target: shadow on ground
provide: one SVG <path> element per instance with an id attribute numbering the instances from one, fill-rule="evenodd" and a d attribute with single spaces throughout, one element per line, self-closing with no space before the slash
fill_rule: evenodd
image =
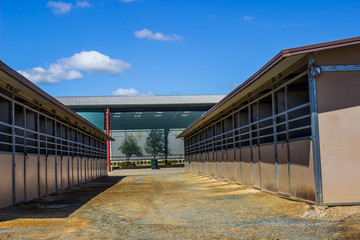
<path id="1" fill-rule="evenodd" d="M 89 201 L 98 195 L 116 184 L 126 177 L 124 176 L 108 176 L 86 183 L 66 189 L 60 192 L 49 195 L 29 202 L 16 205 L 0 210 L 0 222 L 17 219 L 26 218 L 36 218 L 40 219 L 45 218 L 66 218 Z"/>

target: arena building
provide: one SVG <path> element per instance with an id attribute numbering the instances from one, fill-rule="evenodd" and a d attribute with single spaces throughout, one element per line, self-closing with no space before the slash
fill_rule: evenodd
<path id="1" fill-rule="evenodd" d="M 79 97 L 57 97 L 58 100 L 95 125 L 109 134 L 115 141 L 109 142 L 109 159 L 112 161 L 124 161 L 125 157 L 118 148 L 124 140 L 126 135 L 131 134 L 136 138 L 143 151 L 143 157 L 132 157 L 131 160 L 149 160 L 153 158 L 144 151 L 144 145 L 150 129 L 160 129 L 164 131 L 165 149 L 167 150 L 164 155 L 158 156 L 159 159 L 184 159 L 184 146 L 182 140 L 176 138 L 184 129 L 213 106 L 222 99 L 226 95 L 165 95 L 161 96 L 149 95 L 137 95 L 135 96 L 101 96 Z"/>

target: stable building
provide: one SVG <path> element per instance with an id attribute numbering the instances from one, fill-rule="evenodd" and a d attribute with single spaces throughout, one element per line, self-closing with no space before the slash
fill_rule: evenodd
<path id="1" fill-rule="evenodd" d="M 106 141 L 113 140 L 108 135 L 46 93 L 24 77 L 0 61 L 0 187 L 0 208 L 32 200 L 54 192 L 107 175 L 106 150 Z"/>
<path id="2" fill-rule="evenodd" d="M 119 151 L 119 147 L 127 135 L 132 135 L 136 138 L 139 145 L 143 150 L 143 156 L 139 157 L 133 156 L 130 160 L 150 160 L 154 156 L 147 154 L 144 150 L 144 145 L 149 132 L 153 129 L 159 129 L 164 132 L 165 153 L 157 158 L 160 159 L 184 159 L 184 145 L 182 140 L 176 138 L 183 130 L 222 99 L 225 95 L 135 95 L 131 96 L 89 96 L 67 97 L 56 97 L 59 101 L 110 135 L 115 140 L 110 142 L 108 146 L 109 162 L 126 161 L 126 156 Z"/>
<path id="3" fill-rule="evenodd" d="M 289 49 L 283 50 L 252 76 L 184 130 L 179 136 L 184 138 L 185 148 L 186 171 L 193 173 L 220 179 L 248 186 L 285 197 L 323 205 L 360 204 L 360 162 L 360 94 L 360 37 L 342 40 Z"/>

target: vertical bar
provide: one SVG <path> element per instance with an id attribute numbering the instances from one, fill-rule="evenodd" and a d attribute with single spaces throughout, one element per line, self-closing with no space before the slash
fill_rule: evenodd
<path id="1" fill-rule="evenodd" d="M 45 156 L 46 154 L 45 161 L 45 171 L 46 187 L 46 194 L 48 194 L 48 178 L 47 174 L 48 162 L 48 154 L 49 156 L 48 151 L 48 129 L 47 125 L 48 119 L 46 115 L 45 117 Z"/>
<path id="2" fill-rule="evenodd" d="M 278 165 L 277 148 L 277 139 L 276 118 L 274 117 L 276 114 L 275 103 L 275 99 L 274 86 L 272 83 L 272 94 L 271 92 L 272 100 L 272 113 L 273 135 L 274 149 L 275 165 L 275 169 L 276 187 L 276 191 L 277 193 L 279 188 L 278 171 Z"/>
<path id="3" fill-rule="evenodd" d="M 15 131 L 15 106 L 14 93 L 12 92 L 11 108 L 12 124 L 12 171 L 13 195 L 13 204 L 17 203 L 16 202 L 16 186 L 15 169 L 16 165 L 15 164 L 15 154 L 16 150 Z"/>
<path id="4" fill-rule="evenodd" d="M 240 183 L 242 186 L 243 182 L 243 178 L 242 163 L 242 156 L 241 151 L 242 145 L 241 147 L 242 141 L 241 130 L 239 129 L 242 129 L 241 120 L 241 111 L 242 110 L 238 111 L 238 115 L 239 127 L 238 126 L 239 130 L 239 156 L 240 160 L 239 158 L 240 172 Z"/>
<path id="5" fill-rule="evenodd" d="M 236 149 L 235 132 L 235 120 L 236 120 L 234 111 L 233 109 L 232 118 L 232 126 L 233 142 L 233 156 L 234 172 L 234 182 L 236 182 L 236 171 L 237 173 L 236 168 Z"/>
<path id="6" fill-rule="evenodd" d="M 25 201 L 27 201 L 26 190 L 26 175 L 27 169 L 26 164 L 26 160 L 28 156 L 27 155 L 27 144 L 26 137 L 27 133 L 26 128 L 27 128 L 26 119 L 26 109 L 27 108 L 23 107 L 23 114 L 24 128 L 23 135 L 24 157 L 24 197 Z"/>
<path id="7" fill-rule="evenodd" d="M 287 152 L 288 166 L 288 171 L 289 189 L 289 195 L 292 196 L 291 189 L 291 163 L 290 154 L 289 137 L 289 133 L 288 116 L 288 88 L 287 84 L 284 88 L 285 94 L 285 118 L 286 136 L 286 140 L 285 138 Z"/>
<path id="8" fill-rule="evenodd" d="M 259 102 L 258 100 L 256 105 L 257 111 L 257 143 L 258 147 L 257 151 L 258 155 L 259 174 L 259 182 L 260 180 L 259 186 L 261 190 L 262 188 L 262 183 L 261 168 L 260 145 L 260 130 L 259 132 L 260 124 L 260 117 L 259 113 L 260 111 L 259 106 Z"/>
<path id="9" fill-rule="evenodd" d="M 109 135 L 110 131 L 110 112 L 109 108 L 106 108 L 106 134 Z M 107 166 L 109 172 L 110 170 L 110 140 L 107 140 Z"/>
<path id="10" fill-rule="evenodd" d="M 251 171 L 251 178 L 252 184 L 254 183 L 253 172 L 253 145 L 252 140 L 253 142 L 252 133 L 252 129 L 251 118 L 252 114 L 250 102 L 250 99 L 248 99 L 248 113 L 249 129 L 249 135 L 250 151 L 250 155 Z"/>
<path id="11" fill-rule="evenodd" d="M 38 165 L 37 163 L 38 169 L 38 197 L 42 196 L 41 195 L 40 190 L 40 120 L 39 111 L 39 107 L 37 107 L 36 117 L 37 119 L 36 129 L 37 135 L 37 143 L 38 159 Z"/>
<path id="12" fill-rule="evenodd" d="M 309 72 L 308 77 L 309 82 L 310 100 L 311 122 L 311 127 L 312 143 L 313 151 L 314 171 L 316 190 L 316 204 L 323 204 L 322 187 L 322 183 L 321 162 L 320 149 L 319 136 L 318 113 L 317 107 L 316 84 L 315 70 L 312 68 L 315 63 L 315 59 L 314 55 L 309 55 L 308 65 Z"/>
<path id="13" fill-rule="evenodd" d="M 54 125 L 54 142 L 55 158 L 55 184 L 56 192 L 58 191 L 57 176 L 57 172 L 58 162 L 57 164 L 58 156 L 58 146 L 57 141 L 58 143 L 57 134 L 57 122 L 55 118 L 56 118 L 55 116 L 53 123 L 54 123 L 53 127 Z"/>

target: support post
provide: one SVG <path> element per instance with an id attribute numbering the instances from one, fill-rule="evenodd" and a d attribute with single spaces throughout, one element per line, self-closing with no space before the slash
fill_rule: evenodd
<path id="1" fill-rule="evenodd" d="M 110 112 L 109 108 L 106 108 L 106 134 L 109 135 L 110 133 Z M 110 140 L 107 140 L 107 166 L 109 172 L 110 170 Z"/>
<path id="2" fill-rule="evenodd" d="M 315 64 L 315 59 L 314 55 L 310 55 L 308 62 L 309 63 L 308 67 L 309 71 L 308 77 L 309 83 L 310 100 L 311 122 L 311 129 L 312 143 L 313 153 L 314 169 L 314 173 L 316 189 L 316 202 L 318 205 L 323 203 L 322 188 L 322 179 L 321 166 L 320 149 L 319 136 L 318 113 L 317 107 L 316 86 L 316 69 L 314 68 Z"/>
<path id="3" fill-rule="evenodd" d="M 168 146 L 168 137 L 170 130 L 171 129 L 165 128 L 164 131 L 164 146 L 165 150 L 164 148 L 165 161 L 165 165 L 169 164 L 168 163 L 168 156 L 169 152 L 168 149 L 169 151 Z"/>

